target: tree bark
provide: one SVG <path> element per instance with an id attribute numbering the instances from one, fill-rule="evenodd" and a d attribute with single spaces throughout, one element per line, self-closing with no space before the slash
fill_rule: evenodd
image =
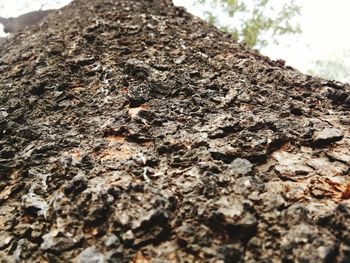
<path id="1" fill-rule="evenodd" d="M 274 61 L 233 41 L 230 37 L 183 10 L 164 1 L 94 0 L 79 0 L 50 15 L 39 24 L 17 34 L 0 45 L 0 258 L 5 262 L 131 262 L 349 262 L 350 185 L 349 176 L 350 153 L 349 127 L 350 85 L 304 75 L 280 61 Z"/>

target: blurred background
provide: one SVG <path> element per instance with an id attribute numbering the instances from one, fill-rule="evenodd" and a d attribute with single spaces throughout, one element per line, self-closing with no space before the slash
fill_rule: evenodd
<path id="1" fill-rule="evenodd" d="M 305 1 L 299 0 L 173 0 L 175 5 L 184 6 L 189 12 L 206 20 L 232 35 L 232 37 L 252 48 L 256 49 L 273 59 L 283 59 L 287 64 L 305 73 L 333 80 L 337 80 L 350 83 L 350 17 L 349 13 L 350 7 L 350 0 L 309 0 Z M 14 17 L 31 11 L 60 8 L 72 0 L 0 0 L 0 17 Z M 4 35 L 0 23 L 0 37 Z"/>

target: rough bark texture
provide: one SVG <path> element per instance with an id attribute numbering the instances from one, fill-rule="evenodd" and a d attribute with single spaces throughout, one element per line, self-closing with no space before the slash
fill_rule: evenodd
<path id="1" fill-rule="evenodd" d="M 39 25 L 16 35 L 2 44 L 0 54 L 0 256 L 2 262 L 220 262 L 350 262 L 350 179 L 349 174 L 350 154 L 349 113 L 350 105 L 349 86 L 304 75 L 278 61 L 273 61 L 236 43 L 222 32 L 186 12 L 163 1 L 138 0 L 79 0 L 52 14 Z"/>

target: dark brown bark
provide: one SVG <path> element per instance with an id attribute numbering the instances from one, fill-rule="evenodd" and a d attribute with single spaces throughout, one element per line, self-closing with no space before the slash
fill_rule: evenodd
<path id="1" fill-rule="evenodd" d="M 53 262 L 105 262 L 244 262 L 349 262 L 348 227 L 350 218 L 349 187 L 350 142 L 349 137 L 349 86 L 341 83 L 313 78 L 243 47 L 218 30 L 179 8 L 154 1 L 104 0 L 79 0 L 51 15 L 40 24 L 17 34 L 1 45 L 0 60 L 0 257 L 5 262 L 38 262 L 42 260 Z"/>

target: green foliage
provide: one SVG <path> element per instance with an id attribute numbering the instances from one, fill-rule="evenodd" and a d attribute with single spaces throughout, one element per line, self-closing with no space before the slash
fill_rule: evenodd
<path id="1" fill-rule="evenodd" d="M 300 33 L 299 25 L 292 23 L 292 19 L 296 16 L 300 14 L 300 8 L 295 2 L 295 0 L 290 0 L 290 4 L 277 4 L 278 2 L 271 0 L 253 0 L 249 1 L 239 0 L 195 0 L 197 4 L 206 9 L 205 14 L 209 23 L 214 24 L 220 27 L 225 31 L 230 32 L 234 38 L 243 42 L 250 47 L 260 49 L 269 43 L 273 42 L 277 43 L 277 36 L 287 34 L 291 34 Z M 230 21 L 230 23 L 225 22 L 222 20 Z"/>

